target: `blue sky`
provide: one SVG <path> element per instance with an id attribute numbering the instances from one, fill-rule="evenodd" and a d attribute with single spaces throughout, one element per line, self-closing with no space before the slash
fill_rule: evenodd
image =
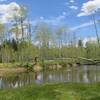
<path id="1" fill-rule="evenodd" d="M 94 26 L 90 24 L 92 20 L 92 17 L 90 16 L 83 16 L 79 17 L 77 16 L 81 11 L 81 9 L 83 5 L 83 3 L 86 3 L 90 0 L 0 0 L 0 5 L 4 4 L 8 4 L 12 2 L 16 2 L 17 4 L 24 5 L 27 7 L 28 11 L 28 15 L 29 15 L 31 20 L 33 23 L 37 20 L 40 19 L 45 21 L 49 23 L 51 23 L 57 26 L 61 25 L 65 25 L 75 30 L 75 32 L 79 38 L 91 37 L 95 37 L 95 33 Z M 97 25 L 98 27 L 100 26 L 98 25 Z M 98 19 L 98 14 L 97 17 Z M 97 0 L 93 0 L 95 1 Z"/>

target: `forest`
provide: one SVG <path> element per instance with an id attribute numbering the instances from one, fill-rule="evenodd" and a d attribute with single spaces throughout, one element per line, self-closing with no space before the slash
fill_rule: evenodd
<path id="1" fill-rule="evenodd" d="M 9 18 L 10 23 L 8 25 L 1 23 L 0 24 L 0 61 L 1 63 L 24 62 L 31 62 L 33 61 L 35 57 L 37 57 L 41 60 L 52 60 L 60 58 L 76 58 L 81 57 L 94 60 L 100 60 L 100 47 L 98 35 L 96 25 L 96 23 L 93 24 L 95 28 L 98 41 L 88 41 L 85 43 L 83 43 L 83 40 L 78 38 L 76 33 L 67 26 L 63 25 L 61 25 L 58 27 L 54 27 L 52 26 L 40 19 L 36 24 L 37 25 L 32 25 L 32 23 L 29 19 L 27 8 L 24 6 L 20 6 L 20 9 L 14 9 L 14 13 L 15 12 L 12 17 Z M 95 21 L 95 19 L 94 18 L 94 23 Z"/>

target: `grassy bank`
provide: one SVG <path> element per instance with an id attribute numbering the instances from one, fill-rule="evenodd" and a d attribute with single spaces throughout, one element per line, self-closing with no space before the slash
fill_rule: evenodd
<path id="1" fill-rule="evenodd" d="M 62 84 L 53 84 L 49 85 L 51 84 L 39 85 L 34 85 L 26 87 L 15 89 L 0 90 L 0 100 L 100 100 L 100 86 L 99 82 L 98 84 L 90 84 L 92 85 L 86 84 L 69 84 L 66 83 Z"/>
<path id="2" fill-rule="evenodd" d="M 79 63 L 77 64 L 84 65 L 95 65 L 97 64 L 91 61 L 84 60 L 70 59 L 61 59 L 63 60 L 59 59 L 55 59 L 57 60 L 49 60 L 39 61 L 38 63 L 43 67 L 51 66 L 59 64 L 60 65 L 63 67 L 66 67 L 68 65 L 73 65 Z M 0 68 L 15 68 L 19 67 L 30 68 L 34 67 L 34 63 L 36 62 L 13 62 L 11 63 L 0 63 Z"/>
<path id="3" fill-rule="evenodd" d="M 19 63 L 0 63 L 0 68 L 14 68 L 19 66 Z"/>
<path id="4" fill-rule="evenodd" d="M 0 76 L 5 76 L 9 74 L 17 73 L 24 72 L 27 70 L 26 68 L 21 65 L 23 64 L 17 63 L 0 63 Z"/>

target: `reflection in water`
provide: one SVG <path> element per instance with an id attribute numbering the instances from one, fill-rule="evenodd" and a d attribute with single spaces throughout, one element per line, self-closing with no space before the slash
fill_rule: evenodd
<path id="1" fill-rule="evenodd" d="M 47 83 L 67 82 L 85 83 L 100 82 L 100 67 L 98 66 L 82 66 L 78 67 L 70 67 L 58 70 L 54 70 L 50 71 L 46 70 L 42 72 L 32 73 L 33 72 L 27 73 L 23 73 L 6 77 L 0 77 L 0 88 L 15 88 L 25 86 L 33 83 L 40 84 L 46 83 L 49 82 Z"/>
<path id="2" fill-rule="evenodd" d="M 83 75 L 83 82 L 88 83 L 89 83 L 89 76 L 88 78 L 89 74 L 89 70 L 86 65 L 85 67 L 84 65 L 83 70 L 84 68 L 83 72 L 84 70 Z"/>
<path id="3" fill-rule="evenodd" d="M 35 71 L 35 83 L 42 83 L 43 81 L 43 73 L 39 72 L 36 73 Z"/>

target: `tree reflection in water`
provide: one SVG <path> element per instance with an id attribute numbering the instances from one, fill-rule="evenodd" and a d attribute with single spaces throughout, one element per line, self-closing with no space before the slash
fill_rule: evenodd
<path id="1" fill-rule="evenodd" d="M 100 70 L 99 66 L 81 66 L 79 67 L 75 66 L 77 67 L 73 66 L 75 67 L 70 67 L 58 70 L 47 70 L 40 72 L 36 72 L 22 73 L 14 75 L 13 73 L 12 75 L 5 77 L 0 77 L 0 88 L 15 88 L 24 86 L 29 85 L 34 83 L 38 84 L 49 83 L 53 83 L 57 82 L 55 83 L 62 82 L 68 82 L 85 83 L 100 82 Z"/>

